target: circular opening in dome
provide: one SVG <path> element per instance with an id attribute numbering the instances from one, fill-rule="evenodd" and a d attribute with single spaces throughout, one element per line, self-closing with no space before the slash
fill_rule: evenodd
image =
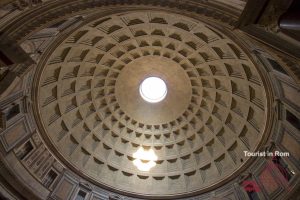
<path id="1" fill-rule="evenodd" d="M 166 96 L 167 92 L 167 88 L 165 82 L 161 79 L 157 77 L 148 77 L 150 78 L 146 78 L 141 84 L 139 89 L 141 97 L 146 101 L 152 103 L 156 103 L 162 101 Z"/>

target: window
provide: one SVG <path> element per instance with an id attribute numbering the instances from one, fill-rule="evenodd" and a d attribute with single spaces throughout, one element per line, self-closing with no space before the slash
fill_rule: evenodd
<path id="1" fill-rule="evenodd" d="M 6 120 L 8 121 L 20 113 L 20 108 L 19 104 L 17 104 L 15 105 L 9 109 L 9 110 L 6 114 Z"/>
<path id="2" fill-rule="evenodd" d="M 75 200 L 84 200 L 86 196 L 86 192 L 84 192 L 80 190 L 78 191 L 80 192 L 78 192 Z"/>
<path id="3" fill-rule="evenodd" d="M 47 188 L 49 188 L 52 184 L 58 175 L 57 173 L 52 170 L 50 170 L 47 174 L 44 180 L 44 181 L 43 185 Z"/>
<path id="4" fill-rule="evenodd" d="M 293 114 L 287 110 L 286 111 L 286 120 L 293 126 L 299 130 L 300 130 L 300 122 L 299 118 L 298 118 Z"/>
<path id="5" fill-rule="evenodd" d="M 32 141 L 28 141 L 22 145 L 17 151 L 16 156 L 21 160 L 22 160 L 33 150 L 33 146 L 31 142 Z"/>
<path id="6" fill-rule="evenodd" d="M 288 75 L 284 69 L 283 69 L 281 65 L 277 64 L 279 63 L 274 60 L 270 59 L 268 59 L 269 62 L 273 68 L 275 70 L 281 73 Z"/>

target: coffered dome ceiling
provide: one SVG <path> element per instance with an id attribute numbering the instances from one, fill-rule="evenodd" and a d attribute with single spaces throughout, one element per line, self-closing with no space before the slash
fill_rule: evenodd
<path id="1" fill-rule="evenodd" d="M 147 11 L 108 16 L 94 21 L 80 28 L 63 41 L 52 53 L 43 69 L 36 77 L 39 81 L 37 96 L 38 100 L 39 119 L 44 129 L 44 136 L 50 140 L 65 164 L 79 171 L 83 176 L 108 187 L 129 193 L 156 196 L 179 195 L 203 190 L 227 179 L 246 163 L 243 154 L 243 150 L 255 150 L 262 137 L 266 121 L 266 94 L 259 74 L 252 62 L 238 45 L 224 34 L 205 24 L 180 15 L 161 12 Z M 158 77 L 165 81 L 168 91 L 166 98 L 160 102 L 155 104 L 144 101 L 139 93 L 139 85 L 145 79 L 152 76 Z M 141 147 L 154 150 L 158 158 L 154 167 L 149 172 L 139 171 L 133 163 L 133 154 Z"/>

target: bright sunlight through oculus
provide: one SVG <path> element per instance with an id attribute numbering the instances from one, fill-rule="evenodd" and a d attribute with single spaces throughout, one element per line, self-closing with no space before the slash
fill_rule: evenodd
<path id="1" fill-rule="evenodd" d="M 139 89 L 141 97 L 146 101 L 152 103 L 156 103 L 162 101 L 166 96 L 167 92 L 167 88 L 165 83 L 162 79 L 155 77 L 148 77 L 150 78 L 146 78 L 141 84 Z"/>

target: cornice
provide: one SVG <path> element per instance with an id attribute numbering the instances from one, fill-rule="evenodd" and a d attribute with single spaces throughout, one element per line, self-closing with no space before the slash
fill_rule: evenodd
<path id="1" fill-rule="evenodd" d="M 214 5 L 206 2 L 207 1 L 197 1 L 186 0 L 182 1 L 174 0 L 114 0 L 111 1 L 107 0 L 90 0 L 86 1 L 82 0 L 73 1 L 69 0 L 62 0 L 58 1 L 53 1 L 45 2 L 38 6 L 25 10 L 16 18 L 4 27 L 2 27 L 2 35 L 0 39 L 4 40 L 9 35 L 14 40 L 20 43 L 28 38 L 31 34 L 56 22 L 76 15 L 85 15 L 98 12 L 101 9 L 111 9 L 111 6 L 117 6 L 124 10 L 130 7 L 137 9 L 142 9 L 150 6 L 156 8 L 170 11 L 185 12 L 190 15 L 196 15 L 204 17 L 215 22 L 232 28 L 239 18 L 238 13 L 234 12 L 228 8 Z"/>

